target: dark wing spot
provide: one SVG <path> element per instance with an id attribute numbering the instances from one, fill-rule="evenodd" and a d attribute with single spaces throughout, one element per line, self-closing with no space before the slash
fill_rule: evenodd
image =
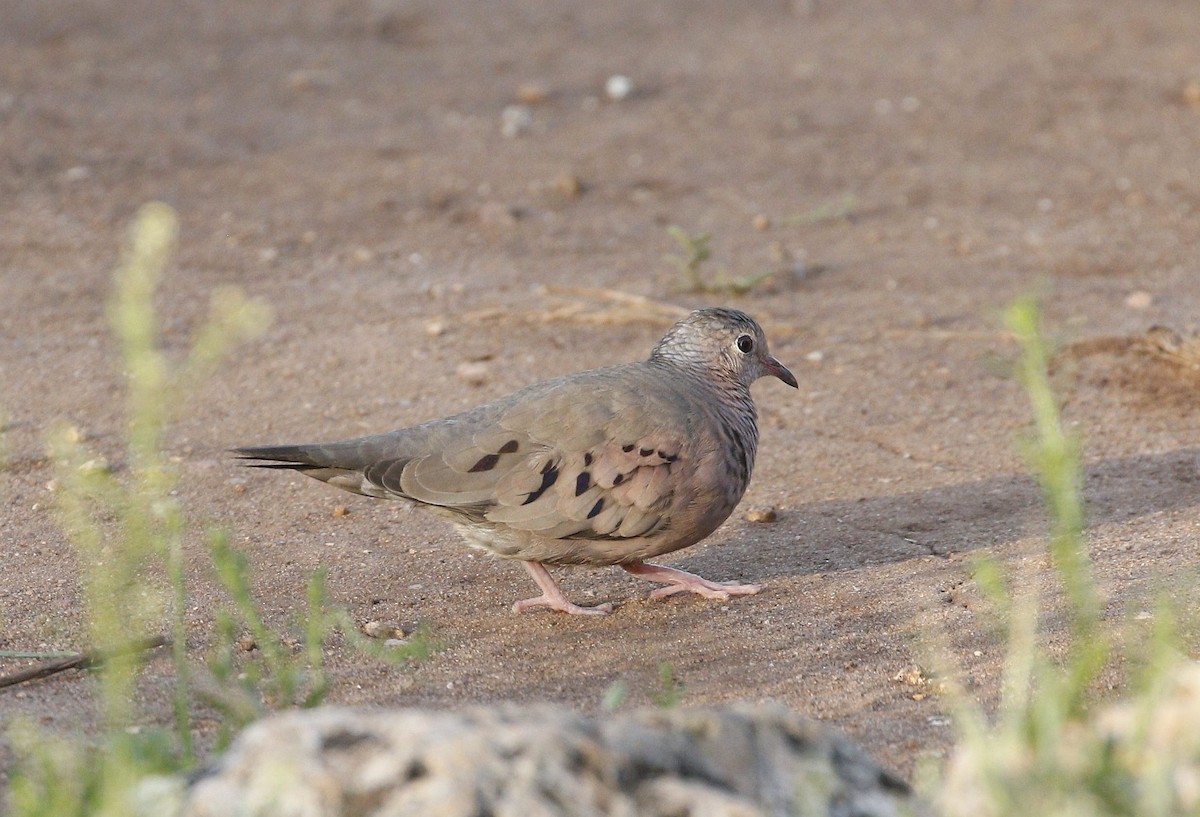
<path id="1" fill-rule="evenodd" d="M 470 469 L 468 473 L 486 472 L 494 468 L 500 459 L 500 454 L 487 454 L 479 459 Z"/>
<path id="2" fill-rule="evenodd" d="M 498 453 L 501 454 L 516 453 L 519 449 L 519 443 L 516 439 L 507 441 L 499 450 Z"/>
<path id="3" fill-rule="evenodd" d="M 584 462 L 585 466 L 590 466 L 593 461 L 593 455 L 589 452 L 585 452 L 584 457 Z"/>
<path id="4" fill-rule="evenodd" d="M 591 481 L 590 472 L 584 471 L 583 470 L 577 478 L 575 490 L 575 496 L 579 496 L 586 491 L 587 491 L 590 486 Z"/>
<path id="5" fill-rule="evenodd" d="M 624 481 L 625 477 L 623 474 L 617 474 L 612 481 L 614 486 L 620 485 Z"/>
<path id="6" fill-rule="evenodd" d="M 641 457 L 647 457 L 655 453 L 655 449 L 651 448 L 643 448 L 638 451 Z"/>
<path id="7" fill-rule="evenodd" d="M 588 520 L 597 516 L 602 511 L 604 504 L 603 498 L 597 500 L 592 508 L 587 515 Z"/>
<path id="8" fill-rule="evenodd" d="M 522 505 L 527 505 L 539 499 L 556 481 L 559 475 L 559 471 L 552 463 L 548 463 L 547 467 L 543 469 L 543 479 L 539 488 L 529 494 Z"/>
<path id="9" fill-rule="evenodd" d="M 635 446 L 634 444 L 627 444 L 622 447 L 623 452 L 628 453 L 634 450 Z"/>

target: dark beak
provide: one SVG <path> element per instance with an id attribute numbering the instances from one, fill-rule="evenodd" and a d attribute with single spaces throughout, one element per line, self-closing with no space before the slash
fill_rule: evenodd
<path id="1" fill-rule="evenodd" d="M 776 377 L 791 387 L 798 389 L 798 383 L 795 377 L 790 370 L 785 367 L 778 359 L 770 355 L 765 355 L 761 360 L 762 366 L 767 373 Z"/>

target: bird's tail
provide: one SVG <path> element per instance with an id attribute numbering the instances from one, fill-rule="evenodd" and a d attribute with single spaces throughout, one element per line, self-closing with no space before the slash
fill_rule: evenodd
<path id="1" fill-rule="evenodd" d="M 353 441 L 343 443 L 304 445 L 289 445 L 237 448 L 232 451 L 249 467 L 292 470 L 351 492 L 369 496 L 384 496 L 380 489 L 366 480 L 360 470 L 362 466 L 361 457 Z"/>
<path id="2" fill-rule="evenodd" d="M 242 463 L 250 467 L 299 470 L 303 471 L 328 467 L 316 458 L 313 446 L 283 445 L 279 446 L 246 447 L 233 449 L 233 453 L 246 462 Z"/>

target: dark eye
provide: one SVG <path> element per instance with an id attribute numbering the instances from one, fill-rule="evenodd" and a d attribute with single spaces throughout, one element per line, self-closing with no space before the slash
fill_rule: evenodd
<path id="1" fill-rule="evenodd" d="M 744 354 L 748 354 L 754 349 L 754 339 L 749 335 L 743 334 L 737 338 L 736 344 L 739 351 Z"/>

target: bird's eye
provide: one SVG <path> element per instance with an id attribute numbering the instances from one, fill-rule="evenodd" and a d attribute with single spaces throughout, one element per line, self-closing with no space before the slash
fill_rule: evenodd
<path id="1" fill-rule="evenodd" d="M 744 354 L 748 354 L 754 349 L 754 339 L 749 335 L 743 334 L 737 338 L 736 344 L 739 351 Z"/>

